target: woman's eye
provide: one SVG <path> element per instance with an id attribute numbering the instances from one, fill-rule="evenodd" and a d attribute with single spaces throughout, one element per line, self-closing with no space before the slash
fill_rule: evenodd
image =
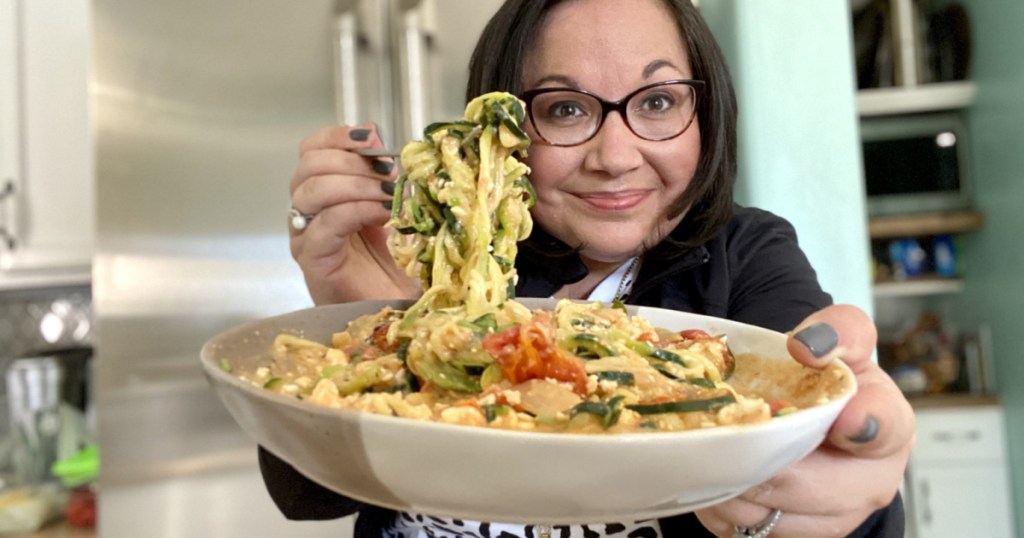
<path id="1" fill-rule="evenodd" d="M 564 101 L 550 105 L 547 110 L 547 117 L 554 119 L 565 119 L 585 116 L 587 111 L 577 102 Z"/>
<path id="2" fill-rule="evenodd" d="M 671 95 L 662 93 L 656 93 L 644 96 L 640 104 L 640 108 L 644 111 L 653 112 L 663 112 L 671 109 L 676 105 L 676 100 Z"/>

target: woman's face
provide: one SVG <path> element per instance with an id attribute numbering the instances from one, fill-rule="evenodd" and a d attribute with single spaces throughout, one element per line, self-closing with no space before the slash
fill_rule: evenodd
<path id="1" fill-rule="evenodd" d="M 610 112 L 594 138 L 572 148 L 548 145 L 531 131 L 533 143 L 529 149 L 530 176 L 539 196 L 532 215 L 541 227 L 570 246 L 583 246 L 583 257 L 600 262 L 619 262 L 660 241 L 683 217 L 665 221 L 666 211 L 684 191 L 694 175 L 702 144 L 696 119 L 682 135 L 666 141 L 648 141 L 634 135 L 617 112 Z M 675 22 L 659 0 L 569 0 L 551 9 L 523 65 L 524 89 L 559 87 L 585 90 L 610 101 L 618 101 L 635 90 L 653 82 L 692 78 L 689 59 Z"/>

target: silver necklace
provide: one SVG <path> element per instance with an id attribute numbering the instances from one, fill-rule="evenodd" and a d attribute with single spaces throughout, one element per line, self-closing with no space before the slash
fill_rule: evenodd
<path id="1" fill-rule="evenodd" d="M 631 292 L 639 270 L 640 256 L 633 257 L 623 274 L 615 293 L 614 300 L 624 302 Z"/>

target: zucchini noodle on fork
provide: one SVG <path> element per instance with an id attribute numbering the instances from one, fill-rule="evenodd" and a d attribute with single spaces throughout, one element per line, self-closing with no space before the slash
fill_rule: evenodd
<path id="1" fill-rule="evenodd" d="M 399 178 L 389 225 L 398 231 L 389 239 L 389 248 L 396 263 L 410 275 L 420 277 L 424 294 L 405 314 L 408 321 L 432 310 L 464 306 L 467 318 L 474 319 L 493 311 L 514 295 L 516 276 L 514 264 L 518 243 L 533 231 L 529 209 L 535 201 L 535 193 L 526 176 L 530 169 L 516 157 L 525 157 L 530 140 L 520 126 L 526 118 L 523 104 L 512 94 L 493 92 L 476 98 L 467 105 L 463 120 L 431 124 L 424 130 L 424 140 L 411 142 L 403 148 L 400 158 L 406 173 Z"/>

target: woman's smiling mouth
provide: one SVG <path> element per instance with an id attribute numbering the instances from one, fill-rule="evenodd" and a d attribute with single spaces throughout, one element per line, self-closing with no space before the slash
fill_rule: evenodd
<path id="1" fill-rule="evenodd" d="M 622 211 L 631 209 L 637 206 L 642 202 L 650 195 L 651 191 L 647 190 L 630 190 L 619 192 L 608 192 L 578 193 L 576 196 L 594 208 L 603 211 Z"/>

